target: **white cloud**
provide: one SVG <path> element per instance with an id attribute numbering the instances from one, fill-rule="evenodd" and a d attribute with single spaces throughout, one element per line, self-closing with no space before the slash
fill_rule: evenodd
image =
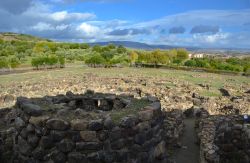
<path id="1" fill-rule="evenodd" d="M 211 35 L 195 34 L 193 35 L 193 39 L 200 42 L 205 43 L 207 43 L 212 44 L 217 42 L 221 42 L 227 39 L 230 35 L 229 33 L 218 33 Z"/>
<path id="2" fill-rule="evenodd" d="M 90 36 L 96 36 L 100 31 L 99 27 L 91 25 L 87 23 L 81 23 L 76 29 L 79 31 L 84 33 L 85 35 Z"/>
<path id="3" fill-rule="evenodd" d="M 31 29 L 39 31 L 52 30 L 53 29 L 52 25 L 48 24 L 49 23 L 40 22 L 39 23 L 32 27 L 31 28 Z"/>
<path id="4" fill-rule="evenodd" d="M 74 21 L 77 20 L 84 20 L 93 19 L 97 16 L 91 13 L 69 13 L 66 11 L 58 11 L 60 12 L 55 12 L 51 14 L 48 15 L 54 20 L 57 21 L 63 21 L 67 19 L 70 20 L 68 19 L 73 19 Z"/>

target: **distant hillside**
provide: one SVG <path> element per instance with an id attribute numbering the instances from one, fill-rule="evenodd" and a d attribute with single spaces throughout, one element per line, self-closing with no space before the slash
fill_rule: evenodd
<path id="1" fill-rule="evenodd" d="M 245 54 L 249 54 L 250 50 L 250 49 L 231 48 L 211 48 L 193 47 L 181 46 L 163 45 L 152 45 L 144 43 L 128 41 L 110 41 L 108 42 L 104 42 L 88 43 L 92 46 L 97 45 L 105 46 L 109 44 L 120 45 L 121 45 L 128 48 L 137 49 L 149 50 L 160 49 L 165 50 L 177 48 L 184 48 L 192 52 L 198 53 L 202 53 L 221 54 L 238 55 Z"/>
<path id="2" fill-rule="evenodd" d="M 35 42 L 44 41 L 48 41 L 50 42 L 51 40 L 38 37 L 32 36 L 33 35 L 24 34 L 12 33 L 9 32 L 5 33 L 0 33 L 0 39 L 7 41 L 13 41 L 11 40 L 18 41 L 31 41 Z"/>
<path id="3" fill-rule="evenodd" d="M 109 42 L 102 42 L 90 43 L 91 46 L 98 45 L 105 46 L 109 44 L 113 44 L 119 46 L 117 45 L 121 45 L 128 48 L 139 49 L 149 50 L 158 49 L 167 49 L 180 48 L 176 46 L 162 45 L 151 45 L 144 43 L 128 41 L 111 41 Z"/>

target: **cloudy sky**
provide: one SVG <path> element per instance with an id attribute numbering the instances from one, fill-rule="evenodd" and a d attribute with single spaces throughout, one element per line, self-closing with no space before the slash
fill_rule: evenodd
<path id="1" fill-rule="evenodd" d="M 135 41 L 153 44 L 162 44 L 184 46 L 190 46 L 211 47 L 216 48 L 220 47 L 237 48 L 250 48 L 250 0 L 159 0 L 0 0 L 0 32 L 14 32 L 30 34 L 47 38 L 59 41 L 86 42 L 113 41 L 119 40 L 122 41 Z"/>

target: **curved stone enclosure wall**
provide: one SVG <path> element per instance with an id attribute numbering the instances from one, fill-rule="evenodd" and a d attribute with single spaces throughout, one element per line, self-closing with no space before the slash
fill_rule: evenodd
<path id="1" fill-rule="evenodd" d="M 203 118 L 199 122 L 198 128 L 199 132 L 198 135 L 200 139 L 200 158 L 201 158 L 200 162 L 203 163 L 244 163 L 250 162 L 250 124 L 244 123 L 242 115 L 219 115 L 221 116 L 216 115 L 212 116 L 207 114 L 203 114 Z"/>
<path id="2" fill-rule="evenodd" d="M 16 105 L 17 118 L 15 120 L 15 126 L 17 131 L 15 136 L 14 153 L 14 157 L 13 161 L 26 162 L 44 162 L 51 161 L 57 163 L 70 162 L 68 163 L 81 162 L 109 162 L 154 162 L 166 159 L 166 156 L 163 126 L 165 116 L 161 109 L 161 104 L 156 98 L 150 97 L 139 99 L 135 99 L 130 96 L 117 96 L 110 94 L 105 94 L 89 92 L 85 94 L 75 95 L 69 92 L 65 95 L 61 95 L 53 97 L 46 97 L 39 99 L 18 98 Z M 140 102 L 132 103 L 137 100 L 143 100 L 143 106 Z M 127 111 L 131 107 L 134 112 Z"/>

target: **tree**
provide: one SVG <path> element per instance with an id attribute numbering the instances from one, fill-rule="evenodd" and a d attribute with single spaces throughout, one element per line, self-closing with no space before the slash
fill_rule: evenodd
<path id="1" fill-rule="evenodd" d="M 60 65 L 60 69 L 61 68 L 65 67 L 65 57 L 61 56 L 59 56 L 58 59 Z"/>
<path id="2" fill-rule="evenodd" d="M 89 49 L 90 47 L 90 45 L 86 43 L 82 43 L 81 45 L 80 43 L 80 48 L 83 49 Z"/>
<path id="3" fill-rule="evenodd" d="M 113 44 L 109 44 L 107 47 L 111 50 L 111 49 L 115 49 L 117 47 Z"/>
<path id="4" fill-rule="evenodd" d="M 51 69 L 52 67 L 52 66 L 57 64 L 58 63 L 58 59 L 57 56 L 53 55 L 52 55 L 46 58 L 46 64 L 50 66 Z"/>
<path id="5" fill-rule="evenodd" d="M 7 58 L 5 57 L 0 57 L 0 69 L 5 68 L 9 68 L 9 63 Z"/>
<path id="6" fill-rule="evenodd" d="M 20 64 L 20 62 L 17 57 L 13 57 L 9 59 L 9 63 L 11 68 L 15 68 L 19 66 Z"/>
<path id="7" fill-rule="evenodd" d="M 196 64 L 195 60 L 189 60 L 185 62 L 184 65 L 190 67 L 195 67 L 196 65 Z"/>
<path id="8" fill-rule="evenodd" d="M 105 59 L 98 53 L 96 53 L 94 54 L 84 62 L 87 64 L 90 64 L 92 67 L 92 64 L 95 69 L 96 65 L 103 64 L 105 63 Z"/>
<path id="9" fill-rule="evenodd" d="M 150 63 L 153 63 L 154 65 L 155 68 L 159 63 L 163 64 L 167 63 L 168 58 L 167 57 L 167 56 L 163 54 L 160 50 L 155 50 L 151 53 L 150 54 L 150 59 L 149 57 Z"/>
<path id="10" fill-rule="evenodd" d="M 129 58 L 131 65 L 135 63 L 138 59 L 138 55 L 135 51 L 131 51 L 129 54 Z"/>
<path id="11" fill-rule="evenodd" d="M 187 59 L 188 59 L 188 52 L 184 49 L 177 49 L 177 54 L 176 59 L 180 60 L 182 62 Z"/>
<path id="12" fill-rule="evenodd" d="M 119 45 L 117 49 L 117 53 L 122 54 L 122 53 L 126 53 L 127 50 L 124 46 L 120 45 Z"/>
<path id="13" fill-rule="evenodd" d="M 99 45 L 95 45 L 94 47 L 93 45 L 92 51 L 96 52 L 100 52 L 99 53 L 102 51 L 102 47 Z"/>

